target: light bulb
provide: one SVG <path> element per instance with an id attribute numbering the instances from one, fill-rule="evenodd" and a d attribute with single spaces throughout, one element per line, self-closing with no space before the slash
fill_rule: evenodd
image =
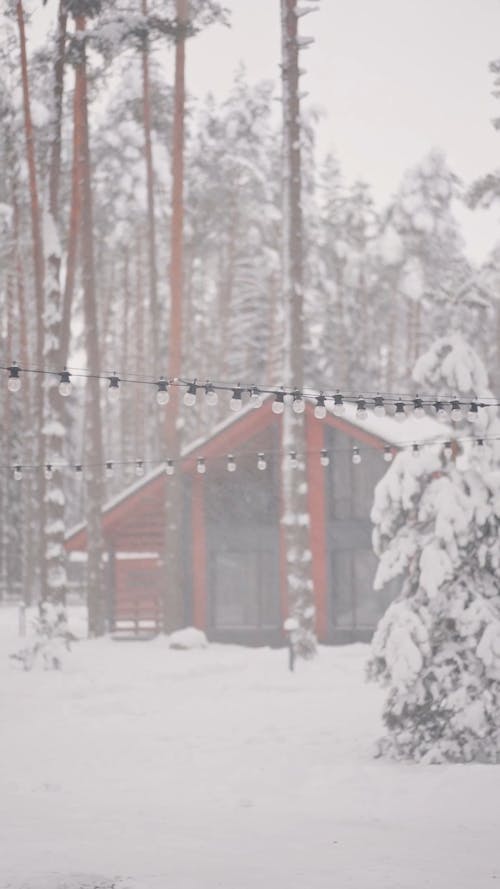
<path id="1" fill-rule="evenodd" d="M 334 399 L 333 412 L 335 416 L 342 416 L 345 412 L 345 407 L 343 397 L 340 393 L 334 394 Z"/>
<path id="2" fill-rule="evenodd" d="M 374 414 L 379 417 L 385 416 L 386 412 L 384 403 L 384 399 L 380 396 L 376 396 L 374 400 Z"/>
<path id="3" fill-rule="evenodd" d="M 296 391 L 293 395 L 292 408 L 295 413 L 300 414 L 304 412 L 305 408 L 305 402 L 300 392 Z"/>
<path id="4" fill-rule="evenodd" d="M 358 446 L 354 446 L 352 450 L 352 462 L 355 466 L 360 464 L 362 459 L 359 450 Z"/>
<path id="5" fill-rule="evenodd" d="M 192 406 L 196 403 L 197 387 L 193 381 L 188 387 L 183 397 L 183 401 L 186 406 Z"/>
<path id="6" fill-rule="evenodd" d="M 328 467 L 330 463 L 330 459 L 328 453 L 325 449 L 322 449 L 320 453 L 320 462 L 323 467 Z"/>
<path id="7" fill-rule="evenodd" d="M 17 364 L 14 364 L 7 369 L 9 373 L 7 387 L 10 392 L 14 393 L 20 390 L 21 386 L 21 380 L 19 374 L 20 370 Z"/>
<path id="8" fill-rule="evenodd" d="M 19 482 L 22 478 L 22 468 L 19 464 L 14 469 L 14 474 L 13 472 L 14 479 Z"/>
<path id="9" fill-rule="evenodd" d="M 384 461 L 388 463 L 392 461 L 393 458 L 393 454 L 392 449 L 390 445 L 385 445 L 384 448 L 384 452 L 383 457 Z"/>
<path id="10" fill-rule="evenodd" d="M 258 459 L 257 466 L 258 470 L 263 471 L 267 468 L 267 462 L 263 453 L 259 453 L 258 455 Z"/>
<path id="11" fill-rule="evenodd" d="M 425 416 L 425 412 L 423 404 L 422 399 L 417 396 L 413 401 L 413 413 L 416 418 L 419 419 L 423 418 Z"/>
<path id="12" fill-rule="evenodd" d="M 227 460 L 227 471 L 230 472 L 234 472 L 236 469 L 236 462 L 233 455 L 228 455 Z"/>
<path id="13" fill-rule="evenodd" d="M 205 387 L 206 401 L 208 405 L 213 406 L 217 405 L 218 401 L 218 395 L 212 383 L 208 383 Z"/>
<path id="14" fill-rule="evenodd" d="M 262 407 L 263 401 L 263 395 L 258 388 L 254 387 L 251 389 L 250 402 L 253 408 L 257 409 Z"/>
<path id="15" fill-rule="evenodd" d="M 168 476 L 170 476 L 174 475 L 175 471 L 175 466 L 172 460 L 168 459 L 166 463 L 165 471 Z"/>
<path id="16" fill-rule="evenodd" d="M 65 369 L 60 375 L 60 379 L 58 389 L 61 396 L 66 397 L 70 395 L 72 389 L 72 385 L 69 372 Z"/>
<path id="17" fill-rule="evenodd" d="M 317 419 L 325 419 L 327 411 L 325 404 L 325 396 L 321 394 L 317 397 L 317 401 L 314 410 L 314 414 Z"/>
<path id="18" fill-rule="evenodd" d="M 468 422 L 474 423 L 478 421 L 479 415 L 479 405 L 475 402 L 471 402 L 467 415 Z"/>
<path id="19" fill-rule="evenodd" d="M 75 467 L 75 471 L 78 477 L 79 476 L 83 476 L 83 467 L 81 464 L 77 464 Z"/>
<path id="20" fill-rule="evenodd" d="M 366 408 L 366 403 L 364 399 L 360 398 L 357 403 L 356 414 L 356 418 L 360 421 L 366 420 L 368 416 L 368 412 Z"/>
<path id="21" fill-rule="evenodd" d="M 414 443 L 412 446 L 412 454 L 414 457 L 418 457 L 420 452 L 420 448 L 418 444 Z"/>
<path id="22" fill-rule="evenodd" d="M 119 380 L 118 376 L 112 375 L 109 379 L 108 396 L 109 400 L 114 403 L 118 400 L 120 395 L 119 384 Z"/>
<path id="23" fill-rule="evenodd" d="M 236 412 L 242 408 L 242 389 L 238 387 L 233 389 L 233 393 L 230 402 L 230 409 Z"/>
<path id="24" fill-rule="evenodd" d="M 278 415 L 283 413 L 284 407 L 284 394 L 285 393 L 281 392 L 276 393 L 275 399 L 272 405 L 272 411 Z"/>
<path id="25" fill-rule="evenodd" d="M 168 403 L 170 399 L 170 395 L 168 389 L 168 383 L 163 377 L 158 380 L 157 384 L 156 400 L 158 405 L 162 406 Z"/>
<path id="26" fill-rule="evenodd" d="M 112 462 L 106 462 L 106 466 L 105 473 L 107 479 L 112 478 L 114 474 L 114 471 Z"/>
<path id="27" fill-rule="evenodd" d="M 205 474 L 206 470 L 205 458 L 198 458 L 197 463 L 197 472 L 200 474 Z"/>
<path id="28" fill-rule="evenodd" d="M 47 464 L 45 467 L 44 472 L 44 476 L 46 480 L 51 480 L 53 476 L 53 470 L 51 464 Z"/>
<path id="29" fill-rule="evenodd" d="M 294 469 L 298 467 L 298 461 L 296 452 L 292 451 L 289 456 L 290 462 L 290 466 Z"/>
<path id="30" fill-rule="evenodd" d="M 463 413 L 460 402 L 457 400 L 453 400 L 451 403 L 451 418 L 453 422 L 460 422 L 463 417 Z"/>
<path id="31" fill-rule="evenodd" d="M 444 450 L 444 454 L 445 458 L 449 460 L 453 457 L 453 449 L 452 445 L 450 441 L 445 442 Z"/>
<path id="32" fill-rule="evenodd" d="M 144 468 L 143 461 L 139 460 L 137 460 L 135 466 L 135 473 L 137 477 L 142 477 L 144 474 Z"/>
<path id="33" fill-rule="evenodd" d="M 478 438 L 476 443 L 478 448 L 479 446 L 481 449 L 484 445 L 484 441 L 482 438 Z"/>
<path id="34" fill-rule="evenodd" d="M 446 422 L 447 418 L 447 414 L 445 406 L 443 402 L 438 399 L 434 404 L 434 408 L 438 421 L 442 422 Z"/>
<path id="35" fill-rule="evenodd" d="M 399 422 L 403 422 L 406 418 L 405 404 L 401 401 L 397 401 L 395 405 L 395 410 L 394 419 Z"/>

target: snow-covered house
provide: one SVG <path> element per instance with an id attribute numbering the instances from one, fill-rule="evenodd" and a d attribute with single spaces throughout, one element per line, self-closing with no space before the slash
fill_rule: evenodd
<path id="1" fill-rule="evenodd" d="M 270 643 L 282 641 L 282 626 L 288 608 L 283 535 L 280 515 L 282 482 L 281 465 L 290 456 L 281 454 L 281 416 L 272 412 L 271 399 L 257 410 L 248 407 L 219 424 L 208 437 L 194 442 L 184 450 L 177 470 L 183 475 L 183 516 L 184 623 L 204 629 L 210 639 L 235 642 Z M 443 426 L 429 417 L 418 419 L 410 417 L 401 424 L 388 416 L 357 419 L 354 405 L 348 405 L 342 418 L 329 412 L 324 420 L 315 419 L 312 404 L 306 406 L 308 496 L 310 519 L 310 543 L 318 636 L 322 642 L 344 642 L 368 639 L 395 590 L 390 588 L 375 594 L 372 585 L 377 562 L 372 551 L 370 514 L 375 486 L 387 468 L 382 456 L 387 445 L 396 450 L 407 443 L 443 440 Z M 126 617 L 161 624 L 162 552 L 165 530 L 164 500 L 169 478 L 163 465 L 123 491 L 104 507 L 102 521 L 108 556 L 108 610 L 111 628 Z M 70 552 L 86 551 L 86 531 L 84 523 L 69 533 L 65 544 Z M 236 471 L 227 472 L 227 454 L 235 455 Z M 352 463 L 353 447 L 359 448 L 361 463 Z M 198 473 L 199 459 L 205 460 L 206 473 Z M 322 450 L 328 453 L 329 463 L 320 460 Z"/>

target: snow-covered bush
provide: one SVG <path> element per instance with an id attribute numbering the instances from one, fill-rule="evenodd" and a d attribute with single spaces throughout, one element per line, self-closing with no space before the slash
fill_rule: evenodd
<path id="1" fill-rule="evenodd" d="M 71 644 L 76 638 L 69 630 L 65 608 L 62 604 L 55 605 L 46 601 L 39 604 L 37 616 L 32 620 L 33 638 L 21 649 L 11 655 L 12 659 L 17 661 L 23 666 L 24 670 L 31 670 L 40 659 L 45 669 L 61 669 L 65 653 L 70 650 Z"/>
<path id="2" fill-rule="evenodd" d="M 187 627 L 174 632 L 169 637 L 169 647 L 173 649 L 182 650 L 186 650 L 204 648 L 208 647 L 208 641 L 203 631 L 193 627 Z"/>
<path id="3" fill-rule="evenodd" d="M 399 453 L 377 488 L 372 512 L 374 549 L 380 560 L 374 586 L 378 589 L 395 577 L 403 577 L 402 591 L 380 622 L 373 639 L 369 676 L 381 681 L 390 688 L 383 713 L 388 735 L 381 741 L 381 753 L 430 762 L 483 760 L 500 762 L 500 475 L 497 468 L 496 443 L 486 440 L 482 447 L 468 445 L 459 461 L 447 460 L 440 444 L 415 454 Z M 485 383 L 484 370 L 477 356 L 464 363 L 464 355 L 471 356 L 457 339 L 448 345 L 441 341 L 419 365 L 433 371 L 437 354 L 455 376 L 455 392 L 459 375 L 467 379 L 467 368 L 473 367 Z M 496 429 L 498 422 L 494 409 L 487 409 L 481 421 L 483 433 Z M 463 366 L 457 369 L 452 351 Z"/>

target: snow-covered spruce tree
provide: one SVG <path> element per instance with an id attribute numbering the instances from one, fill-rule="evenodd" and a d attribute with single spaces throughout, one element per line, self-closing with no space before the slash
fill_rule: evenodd
<path id="1" fill-rule="evenodd" d="M 383 714 L 387 733 L 380 743 L 380 752 L 394 757 L 428 761 L 500 761 L 500 481 L 498 443 L 485 440 L 483 447 L 468 447 L 455 462 L 440 445 L 423 448 L 416 456 L 406 452 L 398 454 L 376 490 L 372 513 L 375 551 L 380 560 L 375 582 L 376 589 L 398 576 L 403 578 L 401 592 L 379 623 L 373 641 L 368 675 L 389 687 Z M 438 375 L 448 391 L 487 396 L 485 369 L 474 352 L 458 334 L 439 340 L 418 362 L 414 373 L 419 383 L 436 383 Z M 497 434 L 500 426 L 494 409 L 481 409 L 479 434 Z"/>

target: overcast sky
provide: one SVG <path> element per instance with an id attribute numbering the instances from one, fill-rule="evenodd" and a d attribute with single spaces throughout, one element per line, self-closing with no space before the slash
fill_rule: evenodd
<path id="1" fill-rule="evenodd" d="M 442 147 L 456 173 L 468 182 L 500 165 L 500 136 L 491 125 L 492 116 L 500 115 L 500 104 L 491 96 L 492 80 L 487 63 L 500 55 L 500 0 L 318 0 L 319 11 L 305 17 L 300 21 L 301 34 L 314 36 L 316 43 L 302 54 L 307 73 L 302 82 L 309 95 L 306 101 L 322 108 L 325 115 L 320 127 L 320 149 L 333 148 L 349 181 L 359 176 L 372 184 L 377 201 L 386 200 L 395 189 L 404 169 L 416 163 L 431 147 Z M 279 79 L 279 0 L 224 0 L 232 12 L 232 29 L 213 27 L 189 45 L 188 88 L 200 97 L 209 89 L 222 96 L 228 92 L 237 63 L 244 61 L 251 79 Z M 500 236 L 500 207 L 489 213 L 463 214 L 470 255 L 480 259 Z"/>

